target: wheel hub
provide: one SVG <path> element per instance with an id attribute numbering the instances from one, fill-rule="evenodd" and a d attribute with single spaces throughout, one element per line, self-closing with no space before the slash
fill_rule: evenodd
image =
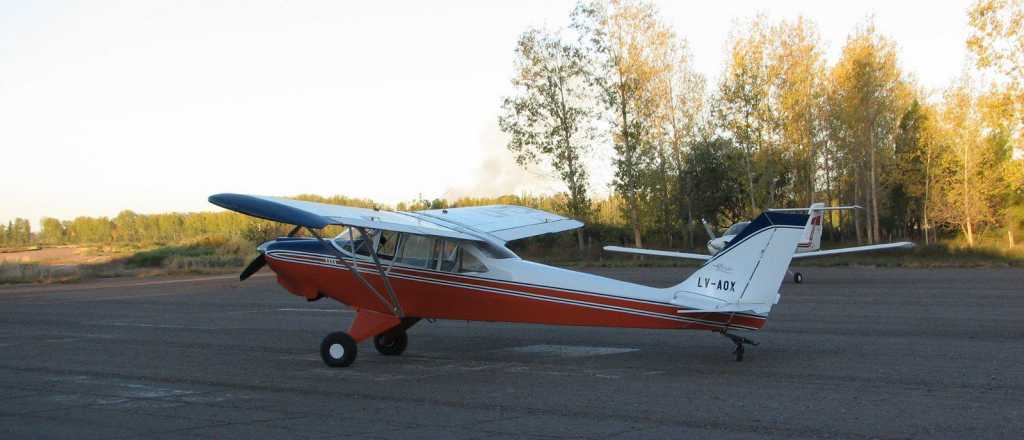
<path id="1" fill-rule="evenodd" d="M 329 353 L 333 359 L 340 359 L 344 356 L 345 350 L 341 344 L 335 343 L 329 347 Z"/>

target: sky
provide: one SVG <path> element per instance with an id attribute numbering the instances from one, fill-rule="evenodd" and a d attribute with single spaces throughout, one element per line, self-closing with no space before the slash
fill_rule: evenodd
<path id="1" fill-rule="evenodd" d="M 0 0 L 0 223 L 21 216 L 38 225 L 39 217 L 113 216 L 125 208 L 141 213 L 214 210 L 205 198 L 220 191 L 267 195 L 340 194 L 388 203 L 424 198 L 555 192 L 562 187 L 544 173 L 515 166 L 496 121 L 502 97 L 510 93 L 515 41 L 528 27 L 566 27 L 574 1 L 443 2 L 123 1 L 76 2 Z M 965 69 L 968 1 L 793 1 L 657 2 L 663 17 L 690 44 L 696 68 L 714 83 L 723 68 L 726 41 L 733 24 L 762 12 L 772 19 L 809 18 L 818 24 L 829 62 L 835 61 L 850 31 L 872 16 L 879 31 L 898 42 L 901 67 L 930 89 L 941 89 Z M 605 165 L 592 170 L 595 194 L 606 193 L 611 169 Z"/>

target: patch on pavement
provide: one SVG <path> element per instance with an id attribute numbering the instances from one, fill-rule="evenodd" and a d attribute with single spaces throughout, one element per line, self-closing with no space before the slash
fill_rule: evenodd
<path id="1" fill-rule="evenodd" d="M 638 351 L 638 349 L 633 348 L 611 347 L 585 346 L 539 344 L 537 345 L 532 345 L 516 347 L 498 350 L 502 351 L 529 354 L 536 354 L 545 355 L 553 357 L 564 357 L 569 358 L 595 356 L 617 354 Z"/>

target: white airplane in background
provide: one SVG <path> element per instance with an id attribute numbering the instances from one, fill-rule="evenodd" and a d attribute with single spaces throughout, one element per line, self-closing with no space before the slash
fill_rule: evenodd
<path id="1" fill-rule="evenodd" d="M 899 242 L 824 250 L 820 250 L 820 245 L 822 230 L 822 218 L 825 211 L 835 210 L 860 209 L 858 205 L 850 206 L 826 207 L 824 203 L 815 203 L 805 210 L 809 216 L 793 259 L 820 257 L 844 254 L 896 249 L 909 249 L 915 245 L 911 242 Z M 729 246 L 733 239 L 738 235 L 751 223 L 745 221 L 733 224 L 722 235 L 717 237 L 706 222 L 702 222 L 711 239 L 707 243 L 709 255 L 616 246 L 604 246 L 605 251 L 699 260 L 707 260 Z M 800 272 L 787 271 L 795 283 L 802 283 L 803 277 Z M 768 209 L 773 212 L 804 212 L 804 208 Z"/>

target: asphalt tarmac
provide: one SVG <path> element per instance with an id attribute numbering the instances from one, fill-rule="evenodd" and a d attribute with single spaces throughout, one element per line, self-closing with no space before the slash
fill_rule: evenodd
<path id="1" fill-rule="evenodd" d="M 769 438 L 1023 438 L 1024 429 L 1024 271 L 977 269 L 924 270 L 857 268 L 803 268 L 804 284 L 783 284 L 782 299 L 764 330 L 750 336 L 761 344 L 747 349 L 744 362 L 734 361 L 729 340 L 708 332 L 626 330 L 446 321 L 423 322 L 410 330 L 409 348 L 402 357 L 379 356 L 370 343 L 362 343 L 356 364 L 346 369 L 327 369 L 317 355 L 320 339 L 329 332 L 346 329 L 354 314 L 329 300 L 308 303 L 287 293 L 264 273 L 241 284 L 234 277 L 106 281 L 79 285 L 0 288 L 0 438 L 148 438 L 446 438 L 758 439 Z M 688 269 L 594 269 L 609 276 L 664 285 L 683 279 Z"/>

